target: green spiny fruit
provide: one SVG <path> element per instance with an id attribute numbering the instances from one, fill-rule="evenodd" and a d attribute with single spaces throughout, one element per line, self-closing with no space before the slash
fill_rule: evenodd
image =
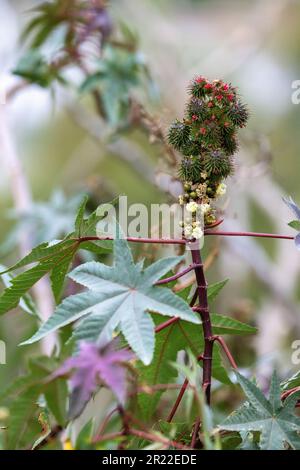
<path id="1" fill-rule="evenodd" d="M 239 100 L 235 103 L 233 103 L 228 113 L 228 115 L 230 119 L 236 126 L 243 127 L 245 126 L 247 121 L 249 117 L 249 112 L 247 106 L 244 104 Z"/>
<path id="2" fill-rule="evenodd" d="M 207 154 L 204 161 L 205 171 L 211 176 L 221 178 L 223 179 L 229 176 L 233 171 L 233 166 L 232 159 L 228 156 L 221 150 L 216 150 L 218 151 L 213 151 Z"/>
<path id="3" fill-rule="evenodd" d="M 238 147 L 237 139 L 236 134 L 235 132 L 228 132 L 228 130 L 225 131 L 223 130 L 221 138 L 221 147 L 227 155 L 231 156 L 232 155 L 237 151 Z"/>
<path id="4" fill-rule="evenodd" d="M 206 84 L 206 80 L 202 77 L 197 77 L 190 83 L 189 88 L 189 92 L 193 97 L 198 98 L 205 97 L 206 93 L 206 89 L 204 87 Z"/>
<path id="5" fill-rule="evenodd" d="M 190 119 L 194 121 L 203 121 L 209 117 L 209 111 L 207 107 L 207 105 L 204 100 L 201 99 L 196 97 L 192 97 L 187 106 L 187 113 Z"/>
<path id="6" fill-rule="evenodd" d="M 183 146 L 187 144 L 189 140 L 190 130 L 189 126 L 179 121 L 175 121 L 171 126 L 169 130 L 168 138 L 169 142 L 175 149 L 180 150 L 181 150 Z"/>
<path id="7" fill-rule="evenodd" d="M 193 156 L 187 156 L 182 159 L 179 170 L 179 174 L 180 178 L 184 181 L 191 181 L 194 183 L 199 181 L 201 177 L 201 172 L 204 171 L 204 166 L 199 157 Z"/>
<path id="8" fill-rule="evenodd" d="M 188 143 L 182 146 L 181 151 L 183 155 L 188 156 L 198 156 L 200 152 L 200 142 L 196 140 L 189 139 Z"/>
<path id="9" fill-rule="evenodd" d="M 245 125 L 249 115 L 247 107 L 240 99 L 235 88 L 231 85 L 221 80 L 210 81 L 200 75 L 193 79 L 189 86 L 189 99 L 186 107 L 185 118 L 182 122 L 177 120 L 171 127 L 169 133 L 169 142 L 184 155 L 182 162 L 179 169 L 179 174 L 182 180 L 193 185 L 204 181 L 207 186 L 206 196 L 212 199 L 216 197 L 218 184 L 233 172 L 233 161 L 232 157 L 238 148 L 237 133 L 238 128 Z M 192 192 L 187 191 L 187 195 Z"/>

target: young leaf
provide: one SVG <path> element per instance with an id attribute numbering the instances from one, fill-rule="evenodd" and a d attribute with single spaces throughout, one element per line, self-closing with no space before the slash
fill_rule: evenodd
<path id="1" fill-rule="evenodd" d="M 291 448 L 300 450 L 300 436 L 296 433 L 300 431 L 300 418 L 294 414 L 295 405 L 299 397 L 299 393 L 291 394 L 282 404 L 281 399 L 281 391 L 279 381 L 275 371 L 273 375 L 270 390 L 269 400 L 267 400 L 259 388 L 252 382 L 235 371 L 238 380 L 246 395 L 249 401 L 243 405 L 229 416 L 220 426 L 221 429 L 240 432 L 251 431 L 261 432 L 260 443 L 259 443 L 261 450 L 283 450 L 286 442 Z"/>
<path id="2" fill-rule="evenodd" d="M 80 350 L 77 356 L 69 358 L 52 376 L 53 379 L 60 376 L 65 375 L 74 370 L 75 370 L 71 380 L 71 385 L 72 391 L 70 399 L 69 414 L 69 419 L 74 419 L 80 415 L 85 406 L 92 396 L 98 386 L 99 380 L 103 382 L 112 391 L 119 402 L 124 406 L 126 395 L 126 370 L 123 364 L 133 358 L 133 354 L 127 350 L 116 350 L 114 340 L 108 344 L 99 347 L 94 344 L 82 342 L 80 345 Z"/>
<path id="3" fill-rule="evenodd" d="M 199 317 L 191 310 L 187 303 L 178 297 L 170 289 L 154 286 L 155 282 L 160 278 L 181 260 L 177 257 L 159 261 L 143 270 L 140 264 L 134 263 L 127 241 L 123 239 L 116 239 L 114 243 L 114 266 L 110 267 L 97 262 L 87 263 L 75 269 L 70 275 L 73 280 L 88 288 L 88 292 L 75 295 L 65 299 L 55 312 L 33 337 L 22 344 L 30 344 L 39 340 L 50 332 L 86 316 L 85 322 L 97 318 L 98 327 L 94 332 L 94 337 L 111 337 L 115 329 L 119 328 L 132 348 L 145 364 L 149 364 L 152 359 L 154 347 L 154 325 L 149 311 L 160 313 L 171 317 L 175 316 L 194 323 L 200 323 Z M 82 323 L 78 327 L 83 328 L 87 325 Z"/>

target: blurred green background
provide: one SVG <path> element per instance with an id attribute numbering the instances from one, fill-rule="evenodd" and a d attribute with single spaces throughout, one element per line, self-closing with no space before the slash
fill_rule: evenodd
<path id="1" fill-rule="evenodd" d="M 228 197 L 221 203 L 225 216 L 224 228 L 234 230 L 272 231 L 282 233 L 294 233 L 285 225 L 293 218 L 281 197 L 290 194 L 300 203 L 300 131 L 300 106 L 292 103 L 292 82 L 300 78 L 299 58 L 300 54 L 300 3 L 296 0 L 231 1 L 169 0 L 112 0 L 110 8 L 114 22 L 124 21 L 139 33 L 140 47 L 146 58 L 158 89 L 158 97 L 152 101 L 144 99 L 145 106 L 158 117 L 164 129 L 177 117 L 181 117 L 185 106 L 187 84 L 196 73 L 212 78 L 221 78 L 238 86 L 251 111 L 249 126 L 240 132 L 241 145 L 237 158 L 236 173 L 229 183 Z M 171 199 L 153 181 L 151 174 L 161 175 L 165 171 L 161 148 L 151 144 L 147 136 L 139 131 L 130 131 L 110 146 L 97 142 L 75 122 L 73 98 L 58 90 L 54 98 L 49 91 L 33 86 L 18 93 L 11 103 L 2 106 L 0 118 L 6 120 L 15 150 L 22 162 L 36 201 L 47 201 L 55 188 L 61 188 L 68 197 L 87 190 L 99 200 L 107 200 L 120 193 L 128 195 L 130 202 L 156 203 Z M 300 254 L 291 242 L 233 238 L 206 241 L 205 254 L 218 253 L 208 272 L 208 280 L 214 282 L 228 276 L 231 280 L 214 308 L 219 313 L 229 314 L 258 326 L 258 336 L 233 341 L 232 347 L 240 365 L 267 379 L 274 365 L 278 367 L 283 378 L 299 368 L 291 360 L 293 340 L 300 339 Z M 16 0 L 0 0 L 0 91 L 13 87 L 18 80 L 10 74 L 23 50 L 19 40 L 21 30 L 32 14 L 28 10 L 40 2 Z M 35 349 L 16 347 L 36 326 L 25 313 L 13 312 L 0 319 L 0 338 L 7 342 L 7 365 L 0 366 L 0 384 L 22 371 L 25 357 L 34 353 Z M 0 150 L 0 240 L 4 241 L 14 225 L 7 212 L 13 205 L 10 176 L 1 145 Z M 19 255 L 14 251 L 8 258 L 3 255 L 0 261 L 8 264 Z M 146 165 L 144 172 L 140 170 L 140 164 Z"/>

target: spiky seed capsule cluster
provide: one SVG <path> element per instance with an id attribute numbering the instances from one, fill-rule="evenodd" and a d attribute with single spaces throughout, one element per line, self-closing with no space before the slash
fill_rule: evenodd
<path id="1" fill-rule="evenodd" d="M 190 97 L 186 107 L 185 117 L 182 121 L 177 120 L 169 129 L 169 143 L 184 155 L 179 170 L 179 175 L 185 186 L 185 193 L 180 199 L 183 204 L 194 200 L 199 204 L 210 204 L 211 200 L 224 193 L 224 187 L 221 191 L 222 181 L 232 174 L 234 169 L 233 156 L 238 147 L 237 138 L 237 130 L 245 126 L 249 116 L 247 107 L 241 100 L 233 86 L 221 80 L 210 81 L 201 76 L 197 76 L 191 82 L 189 88 Z M 205 217 L 206 223 L 214 223 L 214 213 L 212 209 L 206 212 Z"/>

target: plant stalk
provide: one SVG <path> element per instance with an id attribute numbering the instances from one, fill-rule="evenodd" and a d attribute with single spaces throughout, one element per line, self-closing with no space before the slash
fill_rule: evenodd
<path id="1" fill-rule="evenodd" d="M 206 399 L 207 404 L 210 405 L 211 395 L 211 387 L 212 365 L 213 342 L 211 339 L 213 335 L 211 320 L 209 312 L 207 292 L 207 283 L 205 278 L 204 269 L 202 261 L 200 249 L 199 248 L 191 250 L 193 264 L 197 265 L 195 268 L 195 273 L 197 285 L 199 304 L 197 309 L 201 317 L 204 339 L 204 351 L 202 360 L 203 362 L 203 377 L 202 384 Z"/>

